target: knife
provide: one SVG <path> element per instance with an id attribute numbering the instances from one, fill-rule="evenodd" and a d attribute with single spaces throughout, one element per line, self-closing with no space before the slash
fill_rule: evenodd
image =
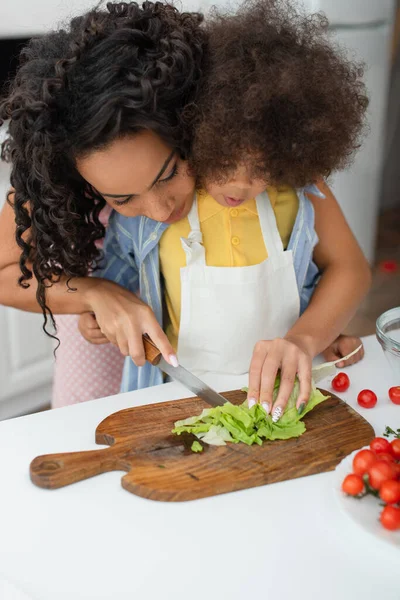
<path id="1" fill-rule="evenodd" d="M 228 400 L 211 388 L 208 385 L 182 366 L 174 367 L 167 362 L 163 357 L 160 351 L 148 336 L 143 336 L 143 340 L 146 359 L 151 364 L 160 368 L 165 373 L 186 387 L 198 397 L 204 400 L 209 404 L 213 406 L 223 406 Z"/>

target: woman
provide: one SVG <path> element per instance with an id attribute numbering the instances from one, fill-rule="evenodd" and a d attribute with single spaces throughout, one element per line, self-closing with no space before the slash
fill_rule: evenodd
<path id="1" fill-rule="evenodd" d="M 171 219 L 170 213 L 184 204 L 189 211 L 195 183 L 188 174 L 183 160 L 188 150 L 187 134 L 181 122 L 182 109 L 194 98 L 201 72 L 204 38 L 199 14 L 179 13 L 174 7 L 146 1 L 141 7 L 136 3 L 109 3 L 106 11 L 95 9 L 73 20 L 68 29 L 52 32 L 40 39 L 33 39 L 21 55 L 21 66 L 0 109 L 0 119 L 9 120 L 10 139 L 3 149 L 3 155 L 12 160 L 12 192 L 0 218 L 0 303 L 35 312 L 43 311 L 46 324 L 56 313 L 59 326 L 60 351 L 57 355 L 53 402 L 55 406 L 116 393 L 119 388 L 123 357 L 116 346 L 91 346 L 79 335 L 76 314 L 86 313 L 86 322 L 92 319 L 90 312 L 106 313 L 111 305 L 124 330 L 134 302 L 141 323 L 168 355 L 172 353 L 151 310 L 136 297 L 114 283 L 86 278 L 99 259 L 98 243 L 104 237 L 105 203 L 119 211 L 113 199 L 101 194 L 107 187 L 97 190 L 87 183 L 77 169 L 77 161 L 92 148 L 104 148 L 111 140 L 130 136 L 131 164 L 138 172 L 138 189 L 153 183 L 145 198 L 147 216 L 156 220 Z M 169 173 L 172 164 L 181 172 L 172 180 Z M 118 180 L 119 161 L 111 166 Z M 68 287 L 75 289 L 75 293 L 68 293 Z M 17 247 L 14 219 L 17 227 Z"/>

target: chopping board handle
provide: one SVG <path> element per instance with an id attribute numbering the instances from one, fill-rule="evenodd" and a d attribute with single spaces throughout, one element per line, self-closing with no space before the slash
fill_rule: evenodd
<path id="1" fill-rule="evenodd" d="M 118 455 L 118 448 L 111 447 L 98 450 L 44 455 L 36 457 L 30 464 L 30 477 L 33 483 L 39 487 L 49 489 L 56 489 L 91 477 L 96 475 L 115 470 L 126 470 L 121 462 L 121 458 Z"/>
<path id="2" fill-rule="evenodd" d="M 160 360 L 161 356 L 162 356 L 160 351 L 147 334 L 143 335 L 143 342 L 145 353 L 146 360 L 153 365 L 157 365 Z"/>

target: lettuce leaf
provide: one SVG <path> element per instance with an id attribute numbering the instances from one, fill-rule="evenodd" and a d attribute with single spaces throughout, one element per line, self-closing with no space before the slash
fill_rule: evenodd
<path id="1" fill-rule="evenodd" d="M 194 441 L 191 446 L 191 450 L 194 452 L 201 452 L 203 451 L 203 447 L 202 446 L 199 442 L 195 441 Z"/>
<path id="2" fill-rule="evenodd" d="M 284 413 L 278 423 L 273 423 L 271 416 L 267 414 L 259 403 L 249 409 L 246 401 L 241 405 L 234 405 L 228 402 L 223 406 L 214 408 L 204 409 L 200 415 L 177 421 L 172 433 L 179 435 L 184 432 L 191 433 L 204 442 L 213 445 L 221 446 L 227 443 L 243 443 L 247 445 L 262 444 L 264 440 L 288 439 L 302 435 L 306 430 L 305 424 L 302 420 L 305 415 L 327 398 L 313 386 L 309 401 L 301 415 L 297 413 L 296 403 L 299 391 L 299 385 L 297 379 Z M 279 390 L 280 380 L 279 375 L 275 381 L 274 394 L 274 402 Z"/>

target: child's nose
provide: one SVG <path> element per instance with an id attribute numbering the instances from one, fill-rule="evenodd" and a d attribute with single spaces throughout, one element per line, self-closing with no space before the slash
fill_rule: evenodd
<path id="1" fill-rule="evenodd" d="M 244 189 L 243 190 L 247 189 L 252 186 L 253 181 L 252 180 L 252 179 L 247 172 L 243 171 L 235 174 L 234 178 L 232 180 L 232 184 L 233 184 L 240 189 Z"/>

